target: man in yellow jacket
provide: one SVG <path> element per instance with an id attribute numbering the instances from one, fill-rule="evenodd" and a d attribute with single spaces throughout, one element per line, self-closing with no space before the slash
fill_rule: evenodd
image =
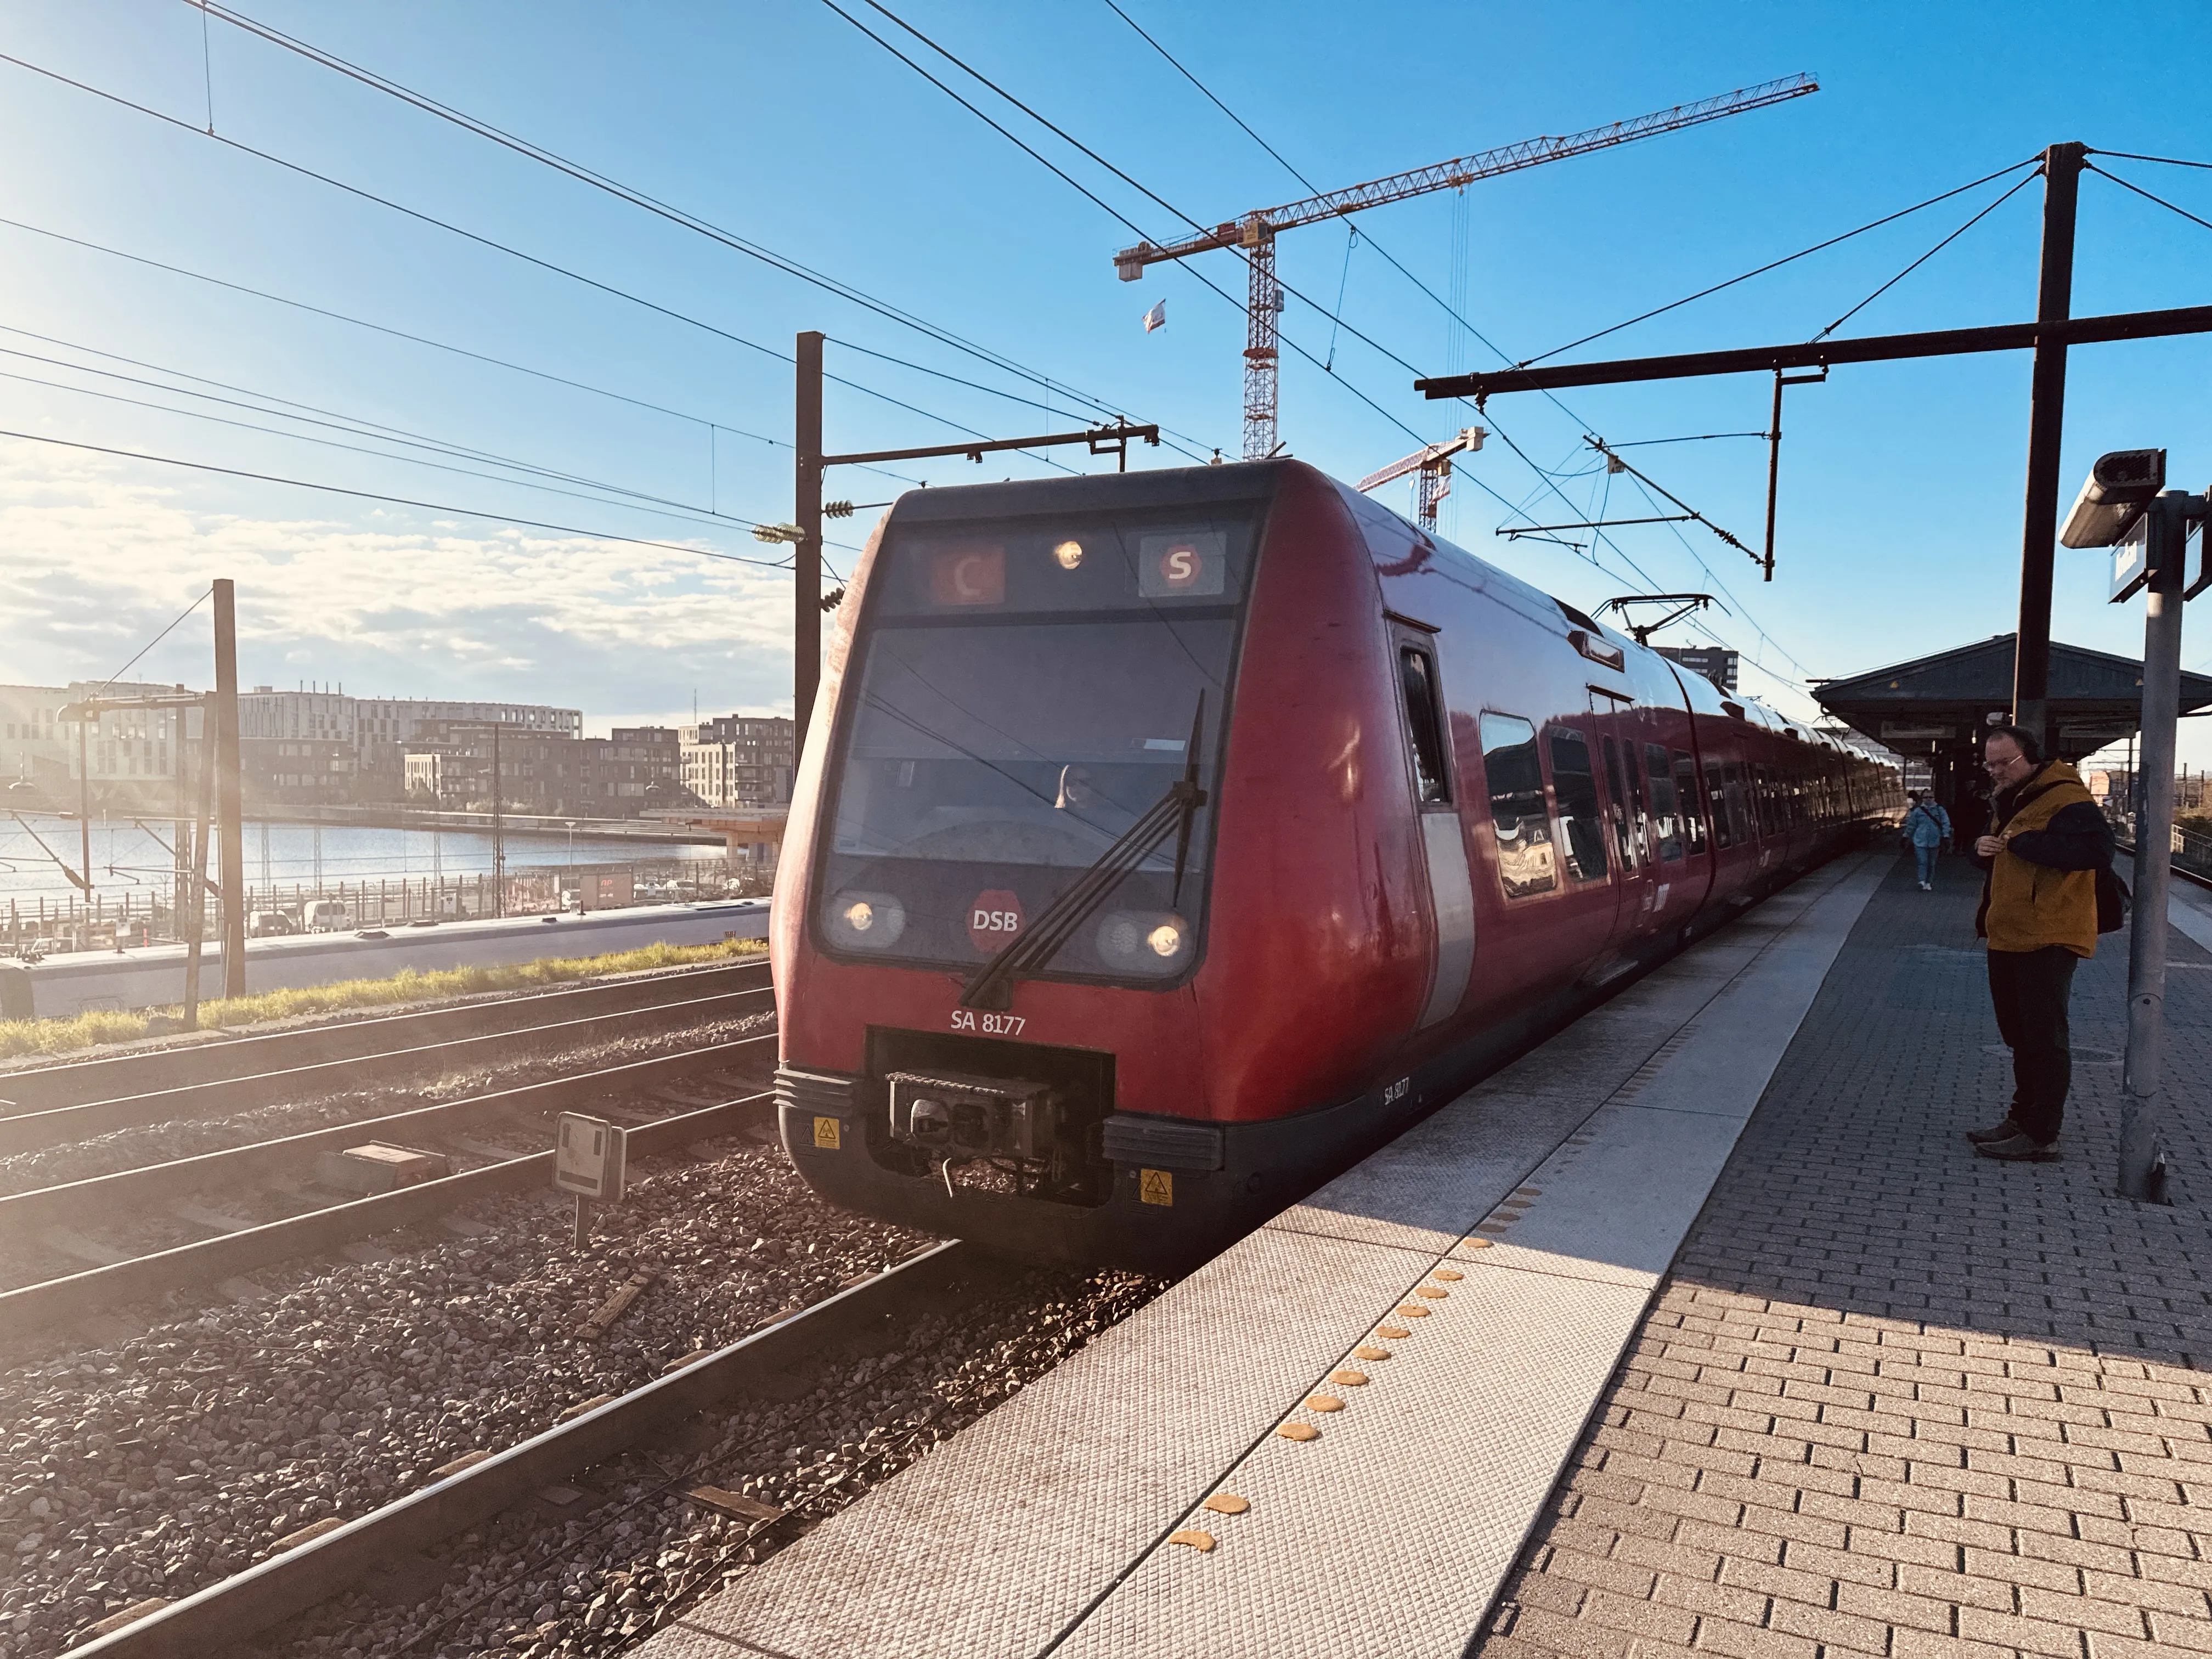
<path id="1" fill-rule="evenodd" d="M 2012 1104 L 2002 1122 L 1966 1136 L 1980 1155 L 2010 1161 L 2054 1161 L 2070 1079 L 2069 1004 L 2075 963 L 2094 955 L 2098 934 L 2097 872 L 2110 864 L 2114 845 L 2112 830 L 2070 763 L 2043 761 L 2038 738 L 2017 726 L 1992 727 L 1984 738 L 1984 767 L 1995 787 L 1990 831 L 1976 841 L 1975 854 L 1987 873 L 1976 931 L 1987 940 L 1989 981 L 2000 1034 L 2012 1052 L 2014 1084 Z"/>

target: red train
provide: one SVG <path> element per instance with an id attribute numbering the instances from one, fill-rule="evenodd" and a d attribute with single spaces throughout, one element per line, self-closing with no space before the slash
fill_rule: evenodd
<path id="1" fill-rule="evenodd" d="M 1218 1249 L 1644 966 L 1900 810 L 1896 772 L 1692 674 L 1297 462 L 1288 460 L 908 493 L 876 532 L 840 613 L 792 809 L 770 927 L 781 1022 L 778 1095 L 784 1143 L 812 1187 L 850 1208 L 1041 1258 L 1171 1269 Z"/>

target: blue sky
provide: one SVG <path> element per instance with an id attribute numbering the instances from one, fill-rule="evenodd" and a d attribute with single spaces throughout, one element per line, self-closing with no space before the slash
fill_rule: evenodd
<path id="1" fill-rule="evenodd" d="M 835 339 L 830 398 L 830 447 L 866 449 L 1081 425 L 1094 410 L 1066 389 L 1237 454 L 1242 312 L 1172 266 L 1121 284 L 1109 256 L 1133 234 L 817 0 L 742 4 L 247 4 L 250 15 L 687 210 L 1047 377 L 1051 391 L 600 193 L 226 26 L 177 0 L 0 3 L 0 51 L 274 154 L 665 307 L 654 311 L 6 63 L 0 216 L 541 370 L 534 377 L 0 224 L 1 346 L 0 428 L 748 556 L 769 554 L 738 522 L 788 516 L 790 373 L 773 355 L 810 326 Z M 1513 358 L 1528 356 L 2075 137 L 2100 149 L 2212 161 L 2199 6 L 1201 5 L 1123 0 L 1124 9 L 1315 182 L 1328 188 L 1542 133 L 1565 132 L 1810 69 L 1817 97 L 1364 215 L 1359 243 L 1324 225 L 1283 239 L 1285 280 L 1425 374 L 1498 361 L 1376 253 L 1376 244 L 1445 294 L 1463 234 L 1467 320 Z M 238 579 L 246 683 L 342 682 L 356 692 L 512 696 L 580 704 L 588 724 L 788 705 L 788 581 L 778 572 L 582 535 L 387 505 L 0 437 L 0 679 L 105 677 L 220 574 Z M 1512 501 L 1553 522 L 1600 502 L 1582 433 L 1632 441 L 1762 427 L 1768 387 L 1758 376 L 1495 399 L 1488 416 L 1548 477 L 1495 439 L 1462 477 L 1444 528 L 1470 549 L 1585 607 L 1642 586 L 1728 590 L 1713 631 L 1756 659 L 1745 687 L 1802 714 L 1806 677 L 1844 675 L 2008 629 L 2014 621 L 2028 367 L 2025 354 L 1850 368 L 1790 396 L 1776 582 L 1697 526 L 1626 529 L 1599 556 L 1493 534 Z M 892 9 L 1202 222 L 1306 193 L 1100 0 L 1028 7 L 914 0 Z M 1570 355 L 1637 355 L 1811 337 L 1994 198 L 2007 179 Z M 1291 453 L 1352 478 L 1471 418 L 1416 396 L 1402 366 L 1294 297 L 1283 327 L 1336 373 L 1286 360 L 1282 431 Z M 2163 443 L 2182 485 L 2212 478 L 2211 343 L 2191 339 L 2077 349 L 2069 380 L 2066 489 L 2101 449 Z M 2014 320 L 2032 315 L 2040 184 L 2033 184 L 1852 319 L 1845 334 Z M 2201 303 L 2212 234 L 2093 175 L 2084 180 L 2077 312 Z M 1752 543 L 1764 516 L 1764 447 L 1728 439 L 1634 450 L 1639 467 Z M 571 476 L 550 495 L 493 461 L 436 458 L 474 477 L 84 395 L 41 380 L 387 450 L 398 446 L 270 416 L 270 398 Z M 936 58 L 931 67 L 1158 240 L 1181 222 Z M 2141 606 L 2106 606 L 2096 555 L 2060 554 L 2057 635 L 2100 649 L 2139 649 Z M 2112 171 L 2212 219 L 2212 173 L 2107 159 Z M 190 623 L 141 665 L 156 678 L 204 678 L 204 632 Z M 898 468 L 938 483 L 1048 471 L 1011 457 Z M 251 410 L 179 396 L 180 374 L 224 383 Z M 830 493 L 880 502 L 903 483 L 853 472 Z M 687 519 L 609 499 L 608 485 L 684 505 Z M 1242 267 L 1217 252 L 1202 274 L 1241 297 Z M 2186 726 L 2185 757 L 2212 764 L 2212 737 Z M 1614 481 L 1613 516 L 1652 510 Z M 1169 325 L 1148 336 L 1138 319 L 1164 298 Z"/>

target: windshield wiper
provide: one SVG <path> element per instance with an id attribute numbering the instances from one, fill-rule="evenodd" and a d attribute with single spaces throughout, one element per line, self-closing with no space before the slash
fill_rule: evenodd
<path id="1" fill-rule="evenodd" d="M 1176 844 L 1172 903 L 1178 904 L 1194 814 L 1208 798 L 1198 784 L 1199 751 L 1205 693 L 1200 691 L 1187 749 L 1185 774 L 1027 927 L 984 963 L 962 990 L 961 1005 L 979 1010 L 1002 1011 L 1010 1006 L 1014 976 L 1041 970 L 1128 874 L 1139 866 L 1174 830 Z"/>

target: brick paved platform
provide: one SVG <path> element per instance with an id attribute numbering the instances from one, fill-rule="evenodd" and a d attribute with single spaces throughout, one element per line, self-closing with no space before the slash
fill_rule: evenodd
<path id="1" fill-rule="evenodd" d="M 2010 1085 L 1972 925 L 1978 876 L 1966 860 L 1945 860 L 1934 896 L 1919 893 L 1902 862 L 1863 913 L 1683 1249 L 1471 1654 L 1485 1659 L 1637 1659 L 1640 1656 L 2073 1656 L 2077 1659 L 2212 1652 L 2212 951 L 2171 932 L 2166 1081 L 2174 1206 L 2145 1206 L 2112 1197 L 2124 1028 L 2125 935 L 2111 936 L 2076 976 L 2075 1086 L 2060 1164 L 2010 1166 L 1973 1157 L 1959 1133 L 1998 1117 Z"/>

